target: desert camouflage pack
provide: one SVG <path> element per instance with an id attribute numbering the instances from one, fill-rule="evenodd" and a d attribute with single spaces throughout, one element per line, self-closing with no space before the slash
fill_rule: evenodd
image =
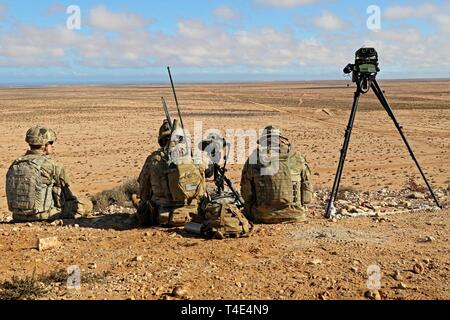
<path id="1" fill-rule="evenodd" d="M 271 127 L 265 129 L 269 135 L 274 135 L 279 137 L 279 151 L 276 155 L 272 155 L 260 145 L 254 152 L 253 157 L 258 161 L 254 164 L 251 163 L 252 155 L 244 166 L 241 181 L 241 189 L 242 195 L 245 201 L 245 212 L 247 217 L 255 223 L 277 223 L 300 222 L 305 220 L 307 210 L 306 205 L 311 202 L 313 193 L 310 179 L 311 171 L 305 158 L 293 150 L 292 146 L 287 139 L 282 137 L 280 129 Z M 258 143 L 262 144 L 263 139 L 267 138 L 267 136 L 263 136 Z"/>
<path id="2" fill-rule="evenodd" d="M 44 163 L 50 161 L 46 156 L 34 157 L 29 157 L 25 156 L 14 161 L 7 172 L 6 185 L 6 190 L 8 206 L 11 212 L 15 212 L 19 211 L 25 215 L 33 215 L 48 211 L 54 207 L 54 203 L 52 193 L 53 181 L 49 184 L 45 184 L 42 179 L 41 171 Z"/>
<path id="3" fill-rule="evenodd" d="M 237 206 L 236 201 L 232 194 L 223 193 L 222 195 L 214 195 L 210 198 L 205 198 L 200 206 L 198 219 L 201 223 L 201 234 L 209 238 L 221 239 L 230 238 L 248 237 L 253 230 L 253 224 L 248 220 Z"/>

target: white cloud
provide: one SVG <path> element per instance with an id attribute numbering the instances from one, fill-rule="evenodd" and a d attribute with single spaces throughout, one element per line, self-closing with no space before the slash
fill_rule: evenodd
<path id="1" fill-rule="evenodd" d="M 216 32 L 210 28 L 206 26 L 201 22 L 197 20 L 181 20 L 183 21 L 179 21 L 177 25 L 179 34 L 183 36 L 188 38 L 201 39 L 208 40 L 205 38 L 207 38 L 211 36 Z"/>
<path id="2" fill-rule="evenodd" d="M 142 28 L 151 23 L 145 19 L 142 15 L 131 13 L 115 13 L 110 11 L 103 6 L 98 6 L 91 9 L 90 14 L 90 23 L 93 27 L 109 31 L 121 32 L 126 31 Z"/>
<path id="3" fill-rule="evenodd" d="M 178 22 L 178 32 L 173 35 L 143 31 L 134 31 L 124 32 L 113 38 L 97 31 L 87 34 L 70 31 L 64 28 L 53 28 L 23 27 L 13 32 L 0 34 L 0 60 L 2 64 L 10 66 L 40 66 L 44 67 L 70 65 L 67 59 L 70 55 L 76 62 L 74 67 L 81 66 L 109 68 L 142 68 L 170 64 L 189 67 L 244 68 L 260 71 L 320 65 L 326 69 L 338 70 L 352 59 L 354 51 L 364 44 L 372 44 L 378 49 L 384 68 L 387 64 L 409 68 L 431 68 L 440 60 L 439 67 L 450 67 L 450 60 L 448 56 L 450 49 L 445 37 L 438 34 L 431 36 L 424 36 L 416 28 L 402 29 L 383 29 L 377 33 L 357 33 L 345 36 L 345 43 L 340 37 L 325 35 L 320 39 L 299 39 L 291 32 L 285 30 L 279 31 L 272 28 L 249 30 L 240 30 L 233 32 L 211 27 L 198 20 L 186 20 Z"/>
<path id="4" fill-rule="evenodd" d="M 388 29 L 384 28 L 375 33 L 357 34 L 347 35 L 345 43 L 339 43 L 343 41 L 331 36 L 327 41 L 330 47 L 334 48 L 333 55 L 342 53 L 348 51 L 347 58 L 351 58 L 349 48 L 353 48 L 352 52 L 363 45 L 372 46 L 376 48 L 379 54 L 380 60 L 380 65 L 382 72 L 389 72 L 389 70 L 402 70 L 406 73 L 419 74 L 426 71 L 433 70 L 441 73 L 450 67 L 450 60 L 448 56 L 450 48 L 450 44 L 441 34 L 427 35 L 422 34 L 417 28 L 411 27 L 407 28 L 392 28 Z M 439 60 L 439 64 L 435 63 Z"/>
<path id="5" fill-rule="evenodd" d="M 344 28 L 349 24 L 347 23 L 334 14 L 330 12 L 323 12 L 320 16 L 316 17 L 313 22 L 315 26 L 321 29 L 329 31 L 333 31 L 338 30 Z"/>
<path id="6" fill-rule="evenodd" d="M 228 21 L 240 19 L 240 14 L 228 6 L 219 6 L 221 7 L 217 7 L 213 12 L 213 13 L 215 16 Z"/>
<path id="7" fill-rule="evenodd" d="M 427 4 L 419 5 L 421 6 L 417 7 L 417 11 L 419 16 L 429 16 L 439 12 L 441 10 L 436 5 L 425 3 Z"/>
<path id="8" fill-rule="evenodd" d="M 316 3 L 320 0 L 254 0 L 255 3 L 268 6 L 280 8 L 292 8 Z"/>
<path id="9" fill-rule="evenodd" d="M 113 29 L 121 32 L 111 37 L 105 28 L 92 25 L 92 30 L 88 32 L 71 31 L 61 27 L 46 28 L 29 25 L 0 31 L 0 65 L 15 67 L 39 66 L 48 68 L 54 66 L 68 66 L 75 70 L 81 67 L 142 69 L 167 65 L 175 65 L 193 70 L 217 70 L 221 71 L 236 70 L 245 70 L 253 72 L 307 70 L 318 67 L 322 70 L 335 71 L 338 77 L 343 66 L 352 60 L 354 52 L 364 44 L 373 44 L 379 52 L 382 70 L 395 69 L 416 72 L 437 68 L 442 72 L 450 69 L 450 45 L 443 29 L 449 26 L 449 16 L 442 12 L 433 18 L 443 27 L 432 34 L 425 35 L 416 28 L 407 28 L 383 29 L 376 33 L 371 33 L 366 31 L 336 34 L 324 33 L 317 38 L 300 37 L 290 30 L 277 30 L 271 27 L 250 29 L 242 28 L 223 28 L 205 23 L 200 20 L 179 20 L 175 34 L 151 31 L 147 29 L 133 29 L 129 24 Z M 334 30 L 346 23 L 339 20 L 323 19 L 321 27 Z"/>
<path id="10" fill-rule="evenodd" d="M 441 32 L 446 33 L 450 33 L 450 3 L 445 5 L 439 6 L 430 3 L 426 3 L 416 7 L 408 6 L 395 6 L 387 8 L 384 14 L 384 18 L 392 20 L 408 19 L 415 18 L 425 18 L 429 21 L 433 22 L 437 25 Z"/>
<path id="11" fill-rule="evenodd" d="M 28 66 L 52 66 L 56 65 L 60 66 L 65 64 L 65 58 L 71 46 L 79 44 L 82 39 L 79 35 L 71 32 L 65 28 L 41 28 L 29 26 L 24 26 L 14 32 L 0 34 L 0 56 L 6 61 L 5 65 Z"/>
<path id="12" fill-rule="evenodd" d="M 180 21 L 178 35 L 171 37 L 160 35 L 154 42 L 156 46 L 151 49 L 155 57 L 159 60 L 187 66 L 218 67 L 236 66 L 258 68 L 262 69 L 293 66 L 298 66 L 302 63 L 327 63 L 323 56 L 310 53 L 319 47 L 323 51 L 328 49 L 316 42 L 312 44 L 307 40 L 296 39 L 292 33 L 284 31 L 278 31 L 271 28 L 266 28 L 255 30 L 240 30 L 233 33 L 209 27 L 201 22 L 195 21 Z"/>
<path id="13" fill-rule="evenodd" d="M 89 67 L 112 68 L 142 68 L 151 66 L 155 57 L 153 49 L 157 46 L 156 37 L 147 31 L 131 30 L 133 31 L 123 32 L 116 37 L 111 38 L 105 34 L 98 32 L 83 36 L 82 41 L 78 43 L 74 50 L 78 59 L 80 64 Z"/>
<path id="14" fill-rule="evenodd" d="M 450 32 L 450 14 L 441 13 L 443 14 L 438 14 L 433 16 L 433 20 L 438 24 L 442 31 L 446 32 L 446 33 Z"/>
<path id="15" fill-rule="evenodd" d="M 411 18 L 424 17 L 432 15 L 438 12 L 440 10 L 436 5 L 426 3 L 417 7 L 407 6 L 396 6 L 388 7 L 383 14 L 384 18 L 392 20 L 404 19 Z"/>

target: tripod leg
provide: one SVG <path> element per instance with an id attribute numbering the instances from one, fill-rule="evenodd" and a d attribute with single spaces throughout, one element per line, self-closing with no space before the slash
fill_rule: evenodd
<path id="1" fill-rule="evenodd" d="M 334 208 L 334 202 L 337 196 L 341 178 L 348 149 L 352 131 L 357 109 L 359 100 L 361 93 L 359 86 L 356 92 L 355 91 L 353 105 L 345 135 L 344 143 L 342 148 L 339 162 L 335 178 L 328 205 L 326 210 L 325 217 L 330 219 L 332 216 L 332 208 Z"/>
<path id="2" fill-rule="evenodd" d="M 372 88 L 374 92 L 389 115 L 393 121 L 402 138 L 402 139 L 406 146 L 410 155 L 415 163 L 431 194 L 438 207 L 442 209 L 442 207 L 439 202 L 433 190 L 415 156 L 415 155 L 406 138 L 403 131 L 403 128 L 397 120 L 394 113 L 382 91 L 376 79 L 372 82 Z"/>

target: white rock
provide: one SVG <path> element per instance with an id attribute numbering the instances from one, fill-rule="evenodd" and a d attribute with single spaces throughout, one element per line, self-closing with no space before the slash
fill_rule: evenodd
<path id="1" fill-rule="evenodd" d="M 178 286 L 174 288 L 172 292 L 172 296 L 175 297 L 181 298 L 185 296 L 186 296 L 187 292 L 183 287 L 179 286 Z"/>
<path id="2" fill-rule="evenodd" d="M 318 259 L 314 259 L 309 262 L 307 263 L 310 265 L 318 265 L 322 263 L 322 260 Z"/>
<path id="3" fill-rule="evenodd" d="M 407 198 L 414 199 L 425 199 L 425 195 L 422 193 L 418 192 L 414 192 L 410 194 L 410 196 L 409 194 Z"/>
<path id="4" fill-rule="evenodd" d="M 400 282 L 397 287 L 399 289 L 406 289 L 407 287 L 407 285 L 405 283 L 401 282 Z"/>
<path id="5" fill-rule="evenodd" d="M 370 290 L 365 292 L 365 297 L 372 300 L 381 300 L 381 296 L 378 290 Z"/>
<path id="6" fill-rule="evenodd" d="M 38 239 L 37 244 L 37 249 L 40 251 L 42 251 L 58 247 L 59 245 L 60 247 L 60 242 L 59 242 L 57 237 L 55 236 L 56 237 L 42 238 Z"/>
<path id="7" fill-rule="evenodd" d="M 427 236 L 419 240 L 419 242 L 431 242 L 435 241 L 435 238 L 431 236 Z"/>

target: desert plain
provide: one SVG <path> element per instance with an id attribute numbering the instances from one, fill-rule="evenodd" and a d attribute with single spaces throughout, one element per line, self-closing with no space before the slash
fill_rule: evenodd
<path id="1" fill-rule="evenodd" d="M 259 130 L 268 125 L 279 125 L 298 151 L 306 156 L 312 170 L 312 181 L 318 195 L 310 206 L 309 219 L 306 223 L 283 225 L 257 225 L 249 238 L 220 240 L 207 240 L 186 234 L 182 229 L 140 228 L 133 218 L 133 210 L 129 208 L 124 212 L 105 212 L 89 219 L 64 221 L 61 225 L 46 223 L 11 224 L 5 193 L 5 176 L 11 162 L 26 151 L 25 132 L 31 126 L 40 123 L 54 128 L 58 135 L 55 158 L 64 165 L 69 175 L 73 191 L 80 196 L 91 196 L 137 176 L 146 158 L 157 146 L 157 133 L 164 116 L 160 100 L 163 95 L 177 118 L 170 85 L 107 85 L 0 88 L 0 228 L 0 298 L 12 298 L 5 284 L 36 275 L 44 290 L 35 299 L 257 299 L 295 300 L 304 299 L 450 299 L 450 210 L 403 210 L 395 214 L 328 220 L 323 218 L 324 208 L 320 196 L 331 189 L 353 99 L 354 85 L 349 81 L 309 82 L 178 84 L 177 91 L 186 127 L 193 128 L 195 121 L 202 121 L 203 128 Z M 419 203 L 433 204 L 416 167 L 391 120 L 371 91 L 361 98 L 342 180 L 341 187 L 354 193 L 385 191 L 399 192 L 408 188 L 413 180 L 422 190 Z M 450 190 L 450 80 L 379 80 L 381 85 L 423 169 L 442 204 L 448 206 Z M 79 266 L 81 273 L 81 289 L 67 288 L 65 273 L 69 266 Z M 37 239 L 57 236 L 60 244 L 47 252 L 35 249 Z M 368 288 L 370 266 L 377 266 L 381 272 L 377 290 Z M 238 189 L 242 163 L 229 165 L 228 175 Z"/>

